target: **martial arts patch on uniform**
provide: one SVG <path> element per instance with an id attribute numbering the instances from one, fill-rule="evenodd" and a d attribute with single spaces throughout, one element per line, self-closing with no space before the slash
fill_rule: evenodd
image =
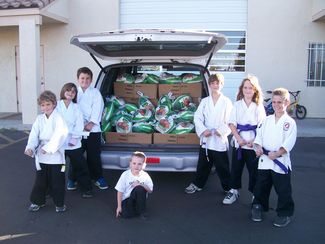
<path id="1" fill-rule="evenodd" d="M 283 126 L 283 130 L 286 131 L 288 131 L 290 126 L 290 123 L 289 122 L 285 122 Z"/>

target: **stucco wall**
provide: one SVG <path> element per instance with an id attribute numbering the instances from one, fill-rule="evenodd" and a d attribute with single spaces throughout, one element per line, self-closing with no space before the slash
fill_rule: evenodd
<path id="1" fill-rule="evenodd" d="M 119 5 L 118 0 L 99 0 L 95 1 L 83 0 L 68 0 L 69 20 L 69 24 L 48 24 L 44 23 L 41 27 L 40 41 L 44 48 L 44 71 L 45 89 L 53 90 L 58 96 L 63 84 L 67 82 L 76 82 L 76 70 L 82 66 L 88 66 L 94 71 L 94 78 L 98 74 L 99 68 L 88 53 L 70 44 L 70 38 L 76 34 L 105 31 L 118 29 L 119 23 Z M 15 46 L 19 44 L 18 25 L 11 27 L 0 27 L 0 83 L 1 87 L 0 106 L 0 112 L 17 112 L 16 95 L 15 64 Z"/>
<path id="2" fill-rule="evenodd" d="M 113 30 L 118 28 L 119 14 L 119 8 L 118 0 L 102 0 L 93 2 L 84 0 L 69 0 L 69 24 L 57 24 L 43 25 L 41 29 L 41 42 L 44 46 L 45 76 L 45 88 L 52 90 L 58 94 L 63 84 L 67 82 L 72 82 L 76 81 L 76 72 L 79 67 L 83 66 L 87 66 L 92 69 L 94 73 L 95 78 L 99 71 L 98 65 L 93 60 L 88 53 L 70 44 L 70 39 L 73 35 L 85 33 Z"/>
<path id="3" fill-rule="evenodd" d="M 17 110 L 16 90 L 15 67 L 15 46 L 18 42 L 18 28 L 12 27 L 0 27 L 0 71 L 0 84 L 1 88 L 0 105 L 0 112 L 16 112 Z"/>
<path id="4" fill-rule="evenodd" d="M 325 110 L 323 106 L 325 99 L 324 95 L 325 87 L 321 87 L 315 88 L 311 87 L 307 87 L 305 81 L 307 76 L 308 54 L 307 50 L 309 42 L 325 42 L 325 22 L 311 22 L 312 5 L 310 1 L 300 0 L 288 0 L 284 1 L 278 0 L 271 1 L 249 0 L 248 5 L 247 53 L 247 72 L 256 74 L 259 77 L 263 90 L 270 90 L 280 86 L 285 87 L 290 90 L 302 90 L 301 103 L 307 107 L 308 112 L 307 117 L 325 117 Z"/>

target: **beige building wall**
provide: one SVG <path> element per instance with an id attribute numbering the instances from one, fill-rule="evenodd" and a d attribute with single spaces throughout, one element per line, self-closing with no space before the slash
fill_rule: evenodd
<path id="1" fill-rule="evenodd" d="M 76 82 L 76 70 L 82 66 L 88 66 L 93 70 L 95 79 L 100 70 L 89 54 L 70 44 L 70 38 L 74 35 L 78 34 L 118 29 L 119 23 L 119 0 L 96 0 L 95 2 L 86 0 L 68 0 L 69 24 L 46 23 L 41 24 L 40 41 L 44 48 L 44 73 L 45 89 L 53 90 L 58 96 L 62 86 L 65 82 Z M 17 112 L 16 96 L 15 47 L 19 45 L 18 25 L 10 27 L 0 27 L 0 83 L 1 87 L 0 106 L 0 112 Z"/>
<path id="2" fill-rule="evenodd" d="M 0 84 L 1 88 L 0 105 L 0 112 L 17 112 L 16 87 L 16 80 L 15 75 L 16 77 L 15 64 L 15 46 L 18 42 L 18 27 L 0 27 Z"/>
<path id="3" fill-rule="evenodd" d="M 308 46 L 309 42 L 318 42 L 325 43 L 325 22 L 312 22 L 312 1 L 300 0 L 288 0 L 284 1 L 278 0 L 268 1 L 252 0 L 248 0 L 248 16 L 246 60 L 247 72 L 255 74 L 259 77 L 263 90 L 271 90 L 277 87 L 284 87 L 290 90 L 302 90 L 301 99 L 301 103 L 307 107 L 307 117 L 321 118 L 325 118 L 325 110 L 323 106 L 325 103 L 325 87 L 307 87 L 306 83 L 308 60 Z"/>

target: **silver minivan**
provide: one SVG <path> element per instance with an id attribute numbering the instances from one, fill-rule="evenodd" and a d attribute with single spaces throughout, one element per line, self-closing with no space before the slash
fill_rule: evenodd
<path id="1" fill-rule="evenodd" d="M 216 33 L 175 30 L 149 29 L 133 29 L 135 30 L 114 31 L 108 32 L 78 35 L 71 38 L 71 44 L 75 45 L 88 52 L 101 69 L 95 85 L 100 91 L 104 98 L 114 94 L 114 88 L 113 84 L 119 74 L 123 73 L 136 74 L 150 73 L 156 75 L 163 72 L 176 75 L 184 73 L 200 74 L 203 78 L 202 85 L 202 97 L 208 96 L 209 92 L 207 81 L 209 75 L 208 66 L 213 54 L 223 47 L 227 41 L 226 37 Z M 195 171 L 198 158 L 199 145 L 165 144 L 117 143 L 103 143 L 101 156 L 103 164 L 103 168 L 114 169 L 126 169 L 129 165 L 130 156 L 133 151 L 143 151 L 148 156 L 146 170 L 151 171 L 165 171 L 186 172 Z"/>

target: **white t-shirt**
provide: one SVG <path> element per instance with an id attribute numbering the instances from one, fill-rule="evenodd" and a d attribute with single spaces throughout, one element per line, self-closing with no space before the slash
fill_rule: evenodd
<path id="1" fill-rule="evenodd" d="M 194 115 L 194 120 L 196 132 L 200 139 L 200 143 L 204 149 L 206 147 L 209 149 L 217 151 L 226 151 L 228 148 L 228 140 L 227 136 L 232 132 L 228 126 L 228 122 L 230 114 L 232 109 L 232 105 L 231 100 L 222 94 L 221 94 L 216 104 L 215 105 L 211 96 L 204 98 L 200 103 Z M 221 136 L 221 137 L 214 135 L 207 137 L 203 137 L 202 134 L 207 129 L 211 130 L 213 129 L 217 131 Z"/>
<path id="2" fill-rule="evenodd" d="M 257 131 L 257 135 L 254 141 L 254 143 L 259 145 L 269 151 L 277 151 L 282 147 L 288 152 L 276 159 L 278 160 L 291 170 L 292 170 L 291 162 L 290 157 L 290 152 L 294 146 L 296 141 L 297 133 L 297 129 L 295 121 L 286 113 L 275 123 L 275 115 L 271 115 L 266 117 L 266 118 L 258 128 Z M 263 154 L 259 159 L 258 169 L 269 169 L 281 174 L 286 173 L 266 155 Z"/>
<path id="3" fill-rule="evenodd" d="M 122 193 L 122 200 L 124 200 L 127 198 L 129 198 L 133 188 L 132 186 L 133 182 L 138 181 L 142 184 L 146 185 L 152 192 L 153 188 L 153 183 L 148 173 L 142 170 L 139 174 L 138 176 L 133 175 L 130 169 L 129 169 L 125 171 L 124 171 L 120 177 L 115 187 L 117 191 Z"/>
<path id="4" fill-rule="evenodd" d="M 266 116 L 265 111 L 263 104 L 258 105 L 254 102 L 253 102 L 247 107 L 246 103 L 245 103 L 244 99 L 242 99 L 235 102 L 232 110 L 228 124 L 232 124 L 237 127 L 237 124 L 244 125 L 248 124 L 254 126 L 254 125 L 258 125 L 263 121 Z M 239 134 L 245 141 L 253 141 L 255 137 L 256 134 L 252 130 L 250 131 L 243 131 Z M 235 143 L 235 147 L 238 149 L 239 145 L 237 141 L 233 136 Z M 253 149 L 245 145 L 241 147 L 245 149 L 249 149 L 253 150 Z"/>

